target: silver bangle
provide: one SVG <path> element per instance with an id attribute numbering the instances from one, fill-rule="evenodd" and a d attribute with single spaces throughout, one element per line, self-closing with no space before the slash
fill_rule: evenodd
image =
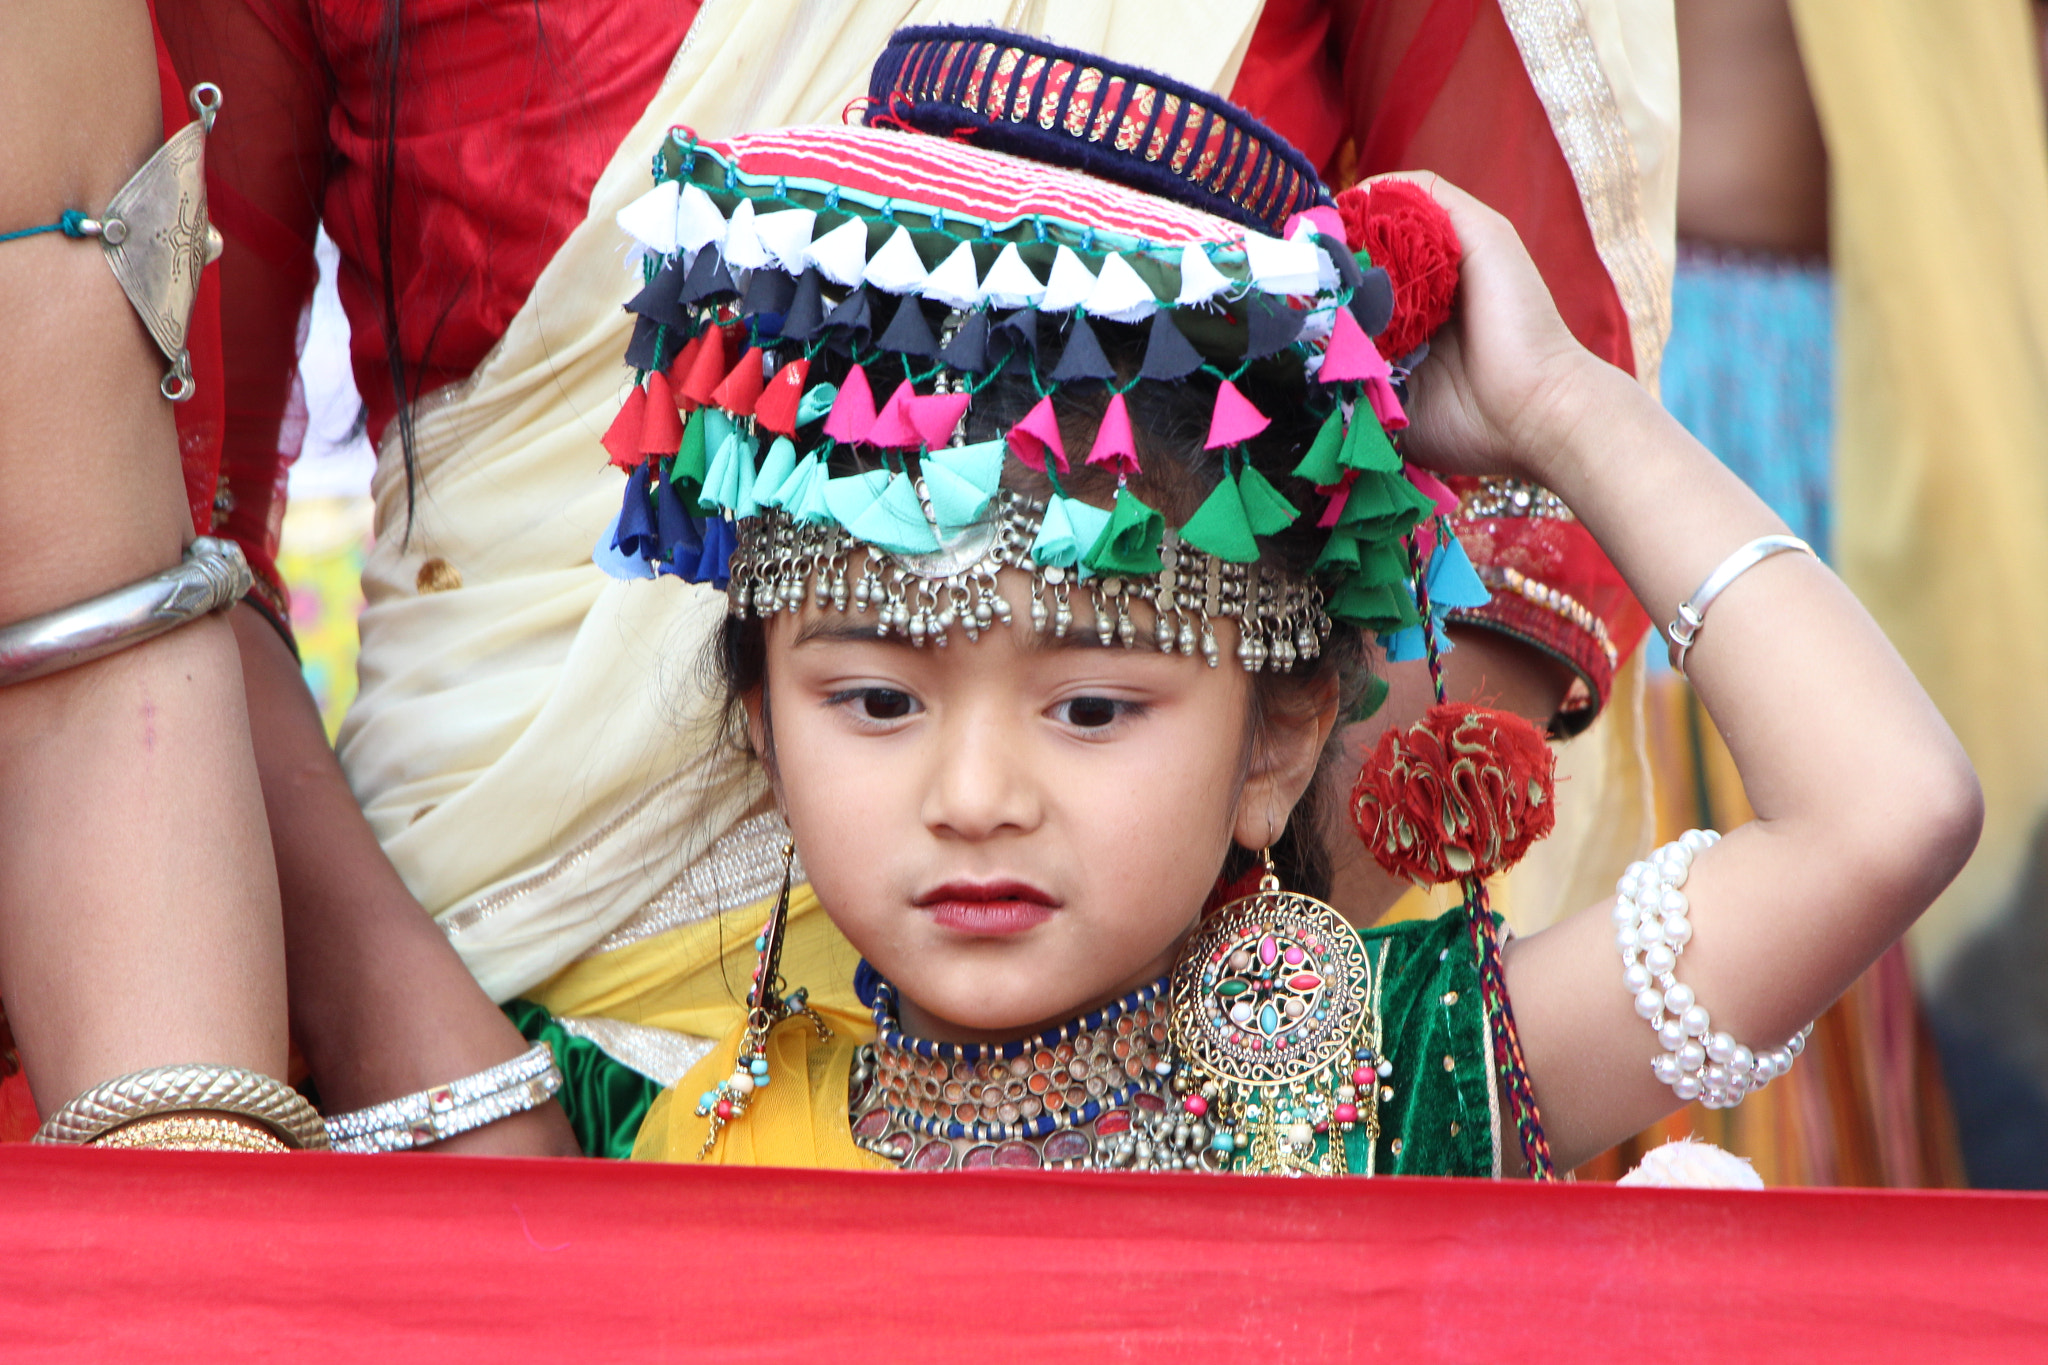
<path id="1" fill-rule="evenodd" d="M 548 1043 L 540 1042 L 516 1058 L 455 1081 L 326 1119 L 326 1130 L 335 1151 L 377 1153 L 409 1150 L 440 1141 L 541 1105 L 557 1093 L 564 1082 Z"/>
<path id="2" fill-rule="evenodd" d="M 327 1133 L 318 1114 L 296 1090 L 283 1082 L 249 1070 L 197 1064 L 159 1067 L 125 1075 L 92 1088 L 63 1105 L 44 1121 L 33 1140 L 38 1143 L 72 1145 L 90 1142 L 127 1123 L 164 1114 L 192 1111 L 235 1115 L 262 1125 L 294 1149 L 316 1150 L 328 1147 Z"/>
<path id="3" fill-rule="evenodd" d="M 1751 541 L 1735 550 L 1711 572 L 1689 599 L 1677 608 L 1677 617 L 1664 628 L 1670 642 L 1670 662 L 1681 676 L 1685 676 L 1685 660 L 1695 641 L 1708 609 L 1716 598 L 1744 573 L 1767 558 L 1780 553 L 1799 552 L 1814 556 L 1811 546 L 1801 539 L 1788 535 L 1767 535 Z"/>
<path id="4" fill-rule="evenodd" d="M 250 588 L 254 580 L 240 547 L 231 541 L 200 536 L 188 546 L 179 565 L 98 597 L 0 628 L 0 686 L 24 682 L 88 662 L 150 639 L 237 602 Z"/>

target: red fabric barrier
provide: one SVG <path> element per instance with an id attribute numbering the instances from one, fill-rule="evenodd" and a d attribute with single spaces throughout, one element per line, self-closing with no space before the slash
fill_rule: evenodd
<path id="1" fill-rule="evenodd" d="M 1546 1360 L 1941 1361 L 2042 1359 L 2048 1339 L 2048 1197 L 2011 1194 L 1648 1191 L 1413 1180 L 1346 1181 L 1026 1174 L 903 1176 L 410 1157 L 242 1157 L 0 1149 L 0 1353 L 11 1359 L 207 1360 L 327 1358 L 451 1361 L 868 1361 L 1343 1360 L 1385 1355 L 1411 1361 Z"/>

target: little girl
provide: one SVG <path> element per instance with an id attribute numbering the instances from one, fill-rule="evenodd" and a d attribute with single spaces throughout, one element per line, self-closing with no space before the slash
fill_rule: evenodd
<path id="1" fill-rule="evenodd" d="M 814 1014 L 776 957 L 801 886 L 788 889 L 760 935 L 747 1021 L 653 1107 L 636 1157 L 921 1170 L 1008 1166 L 1480 1175 L 1570 1168 L 1691 1098 L 1731 1104 L 1793 1063 L 1807 1023 L 1922 912 L 1968 857 L 1980 819 L 1974 775 L 1944 724 L 1853 596 L 1634 382 L 1576 345 L 1508 224 L 1440 181 L 1382 182 L 1341 215 L 1301 158 L 1237 110 L 1149 75 L 1010 35 L 940 28 L 899 33 L 875 72 L 870 128 L 790 130 L 701 145 L 680 129 L 661 150 L 655 192 L 621 217 L 649 249 L 632 362 L 643 376 L 605 442 L 630 476 L 622 517 L 599 553 L 616 571 L 730 584 L 724 674 L 746 737 L 767 767 L 817 901 L 863 959 L 856 985 L 875 1026 Z M 1723 840 L 1702 831 L 1621 872 L 1616 896 L 1502 951 L 1479 884 L 1548 827 L 1548 753 L 1496 712 L 1446 706 L 1382 741 L 1353 797 L 1361 835 L 1390 868 L 1469 885 L 1464 912 L 1359 932 L 1328 909 L 1310 794 L 1332 730 L 1364 694 L 1366 649 L 1436 651 L 1435 613 L 1484 595 L 1439 519 L 1444 488 L 1429 472 L 1522 479 L 1553 489 L 1590 528 L 1652 611 L 1673 615 L 1674 652 L 1731 745 L 1758 818 Z M 1425 345 L 1384 357 L 1369 338 L 1414 334 L 1433 251 L 1458 277 L 1455 315 Z M 1360 211 L 1411 247 L 1378 264 L 1353 250 Z"/>

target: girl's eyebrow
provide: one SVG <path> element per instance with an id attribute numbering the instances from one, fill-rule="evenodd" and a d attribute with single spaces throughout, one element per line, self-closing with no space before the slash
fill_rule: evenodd
<path id="1" fill-rule="evenodd" d="M 897 634 L 881 634 L 871 616 L 854 617 L 843 613 L 820 614 L 801 627 L 791 647 L 795 649 L 814 642 L 878 645 L 899 649 L 918 648 L 910 640 Z M 1092 624 L 1070 626 L 1064 637 L 1032 631 L 1027 623 L 1013 623 L 1007 627 L 999 623 L 991 628 L 1017 630 L 1026 650 L 1096 650 L 1106 648 L 1128 648 L 1137 653 L 1159 653 L 1153 630 L 1137 629 L 1130 646 L 1124 646 L 1113 637 L 1106 647 Z M 963 639 L 955 643 L 969 643 Z"/>

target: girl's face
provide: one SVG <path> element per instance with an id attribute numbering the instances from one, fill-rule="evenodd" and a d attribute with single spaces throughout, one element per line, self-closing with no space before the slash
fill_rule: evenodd
<path id="1" fill-rule="evenodd" d="M 1269 725 L 1263 742 L 1251 745 L 1251 685 L 1218 621 L 1224 666 L 1138 647 L 1100 646 L 1081 600 L 1067 638 L 1036 637 L 1029 628 L 1028 578 L 1005 570 L 1003 584 L 1017 623 L 939 647 L 878 637 L 873 614 L 810 610 L 768 622 L 766 686 L 778 784 L 790 825 L 820 900 L 851 943 L 900 991 L 904 1027 L 924 1036 L 957 1040 L 1019 1036 L 1073 1017 L 1163 975 L 1215 883 L 1232 840 L 1257 848 L 1275 838 L 1311 776 L 1329 715 Z M 759 696 L 748 699 L 757 740 L 762 733 Z M 1141 643 L 1151 640 L 1150 621 L 1139 621 Z"/>

